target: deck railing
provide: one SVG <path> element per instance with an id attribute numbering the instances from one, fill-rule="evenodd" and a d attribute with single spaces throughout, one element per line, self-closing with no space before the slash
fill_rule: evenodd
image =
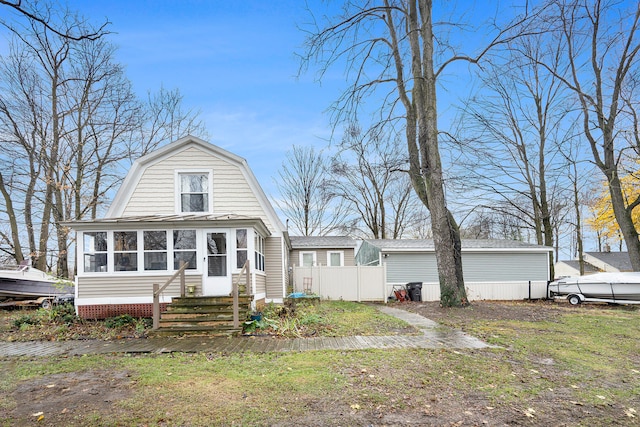
<path id="1" fill-rule="evenodd" d="M 153 329 L 158 329 L 159 325 L 160 317 L 160 295 L 168 285 L 172 283 L 180 275 L 180 293 L 181 297 L 185 297 L 185 271 L 188 266 L 188 262 L 181 261 L 180 265 L 180 269 L 161 287 L 156 283 L 153 284 Z"/>
<path id="2" fill-rule="evenodd" d="M 252 295 L 251 286 L 250 263 L 248 259 L 244 264 L 236 280 L 233 281 L 232 286 L 233 308 L 233 328 L 240 328 L 239 313 L 239 285 L 244 273 L 245 279 L 245 290 L 248 296 Z"/>

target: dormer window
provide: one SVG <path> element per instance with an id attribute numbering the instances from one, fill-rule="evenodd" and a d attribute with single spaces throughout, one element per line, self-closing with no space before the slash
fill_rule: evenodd
<path id="1" fill-rule="evenodd" d="M 180 212 L 210 212 L 210 173 L 196 173 L 188 172 L 178 174 L 179 182 L 179 194 Z"/>

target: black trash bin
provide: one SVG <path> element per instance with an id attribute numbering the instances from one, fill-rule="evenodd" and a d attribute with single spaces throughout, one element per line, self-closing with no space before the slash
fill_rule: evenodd
<path id="1" fill-rule="evenodd" d="M 411 283 L 407 283 L 406 287 L 410 297 L 411 301 L 419 302 L 422 301 L 421 291 L 422 287 L 422 282 L 409 282 Z"/>

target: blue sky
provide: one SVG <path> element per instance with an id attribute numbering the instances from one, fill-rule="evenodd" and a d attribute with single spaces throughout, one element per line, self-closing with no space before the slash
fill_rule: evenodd
<path id="1" fill-rule="evenodd" d="M 119 47 L 117 58 L 126 68 L 127 75 L 140 95 L 156 91 L 162 86 L 168 89 L 178 88 L 184 97 L 184 107 L 198 110 L 207 126 L 211 142 L 245 158 L 268 194 L 275 197 L 277 192 L 273 179 L 292 144 L 314 145 L 320 148 L 325 147 L 330 134 L 329 117 L 323 113 L 345 84 L 344 79 L 326 80 L 320 85 L 314 82 L 312 72 L 297 78 L 299 63 L 294 52 L 300 52 L 305 36 L 296 26 L 308 20 L 304 2 L 299 0 L 266 1 L 170 0 L 111 0 L 89 2 L 74 0 L 69 5 L 94 23 L 110 20 L 111 41 Z"/>

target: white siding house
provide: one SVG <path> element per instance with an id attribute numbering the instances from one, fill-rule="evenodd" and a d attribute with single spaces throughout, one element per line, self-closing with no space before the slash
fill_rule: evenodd
<path id="1" fill-rule="evenodd" d="M 355 250 L 357 243 L 354 239 L 348 236 L 290 236 L 291 244 L 291 253 L 290 258 L 291 266 L 297 267 L 306 266 L 355 266 Z"/>
<path id="2" fill-rule="evenodd" d="M 515 241 L 501 240 L 462 240 L 462 258 L 464 279 L 469 299 L 507 299 L 542 298 L 546 296 L 546 287 L 549 280 L 549 258 L 552 248 Z M 389 240 L 364 240 L 356 256 L 356 262 L 360 265 L 373 265 L 386 264 L 388 294 L 392 294 L 393 286 L 416 282 L 422 283 L 422 300 L 439 300 L 439 281 L 433 240 L 411 240 L 407 239 Z"/>
<path id="3" fill-rule="evenodd" d="M 250 260 L 251 290 L 257 300 L 281 302 L 284 297 L 287 285 L 287 264 L 289 241 L 284 227 L 244 159 L 198 138 L 187 136 L 137 160 L 129 171 L 104 218 L 67 223 L 77 232 L 77 266 L 76 306 L 80 316 L 88 318 L 102 318 L 124 313 L 142 316 L 150 315 L 153 283 L 164 283 L 178 268 L 181 260 L 189 263 L 186 275 L 187 283 L 196 286 L 196 294 L 216 296 L 230 294 L 233 276 L 237 276 L 246 260 Z M 179 294 L 178 284 L 172 284 L 165 291 L 162 300 L 165 304 Z"/>

